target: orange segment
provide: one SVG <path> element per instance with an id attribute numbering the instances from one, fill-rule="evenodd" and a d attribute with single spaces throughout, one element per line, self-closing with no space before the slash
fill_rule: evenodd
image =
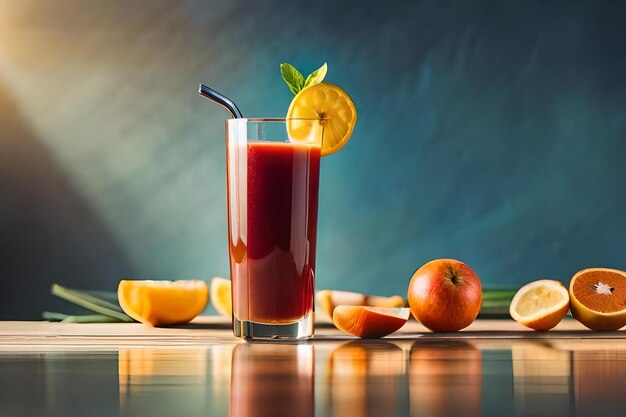
<path id="1" fill-rule="evenodd" d="M 136 280 L 121 280 L 118 289 L 118 300 L 125 313 L 134 319 L 145 324 L 156 326 L 163 326 L 187 323 L 198 315 L 205 307 L 208 301 L 208 289 L 205 281 L 193 280 L 165 281 Z"/>
<path id="2" fill-rule="evenodd" d="M 299 142 L 305 141 L 309 142 L 315 141 L 318 134 L 322 131 L 322 146 L 321 155 L 326 156 L 336 152 L 346 145 L 355 126 L 357 117 L 355 105 L 350 97 L 343 89 L 328 83 L 318 83 L 303 89 L 293 98 L 287 113 L 287 130 L 291 140 Z"/>
<path id="3" fill-rule="evenodd" d="M 532 282 L 527 284 L 520 289 L 513 298 L 511 302 L 509 311 L 512 318 L 522 324 L 528 327 L 536 330 L 545 331 L 550 329 L 557 325 L 563 318 L 569 309 L 569 296 L 567 290 L 561 282 L 552 280 L 545 279 Z"/>
<path id="4" fill-rule="evenodd" d="M 214 277 L 211 282 L 210 289 L 210 298 L 213 305 L 219 314 L 225 317 L 231 318 L 232 314 L 231 280 L 219 277 Z"/>
<path id="5" fill-rule="evenodd" d="M 336 306 L 341 305 L 363 306 L 393 308 L 400 308 L 406 305 L 404 298 L 398 295 L 388 297 L 373 295 L 368 295 L 356 292 L 332 290 L 321 290 L 316 293 L 316 298 L 318 310 L 325 317 L 332 321 L 333 312 Z"/>
<path id="6" fill-rule="evenodd" d="M 626 325 L 626 272 L 607 268 L 593 268 L 580 271 L 574 275 L 570 283 L 569 290 L 572 314 L 577 320 L 587 327 L 593 330 L 616 330 Z"/>
<path id="7" fill-rule="evenodd" d="M 405 307 L 406 303 L 403 297 L 399 295 L 396 295 L 388 297 L 371 295 L 367 296 L 366 303 L 367 306 L 376 307 L 394 308 L 398 308 Z"/>
<path id="8" fill-rule="evenodd" d="M 332 320 L 333 312 L 338 305 L 352 305 L 357 306 L 364 305 L 367 297 L 365 294 L 347 291 L 327 290 L 320 290 L 316 295 L 316 299 L 319 311 L 328 319 Z"/>
<path id="9" fill-rule="evenodd" d="M 336 307 L 333 313 L 333 322 L 338 329 L 346 333 L 350 334 L 363 338 L 379 338 L 385 336 L 394 332 L 401 328 L 408 320 L 410 313 L 409 308 L 390 308 L 359 306 L 351 306 L 341 305 Z"/>

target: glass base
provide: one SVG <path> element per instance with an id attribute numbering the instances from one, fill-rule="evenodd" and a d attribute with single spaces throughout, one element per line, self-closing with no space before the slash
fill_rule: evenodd
<path id="1" fill-rule="evenodd" d="M 233 316 L 233 331 L 235 336 L 243 339 L 282 340 L 309 339 L 314 335 L 314 312 L 312 312 L 299 321 L 287 324 L 269 324 L 243 320 L 239 320 L 236 316 Z"/>

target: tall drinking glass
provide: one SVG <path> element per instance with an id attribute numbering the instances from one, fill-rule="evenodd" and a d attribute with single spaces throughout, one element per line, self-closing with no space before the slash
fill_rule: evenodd
<path id="1" fill-rule="evenodd" d="M 235 336 L 243 338 L 280 339 L 295 339 L 312 337 L 314 329 L 313 307 L 320 158 L 323 130 L 314 120 L 309 123 L 301 119 L 230 119 L 226 122 L 227 182 L 230 269 L 232 282 L 233 328 Z M 299 131 L 297 142 L 288 133 L 294 126 L 308 125 L 305 136 Z"/>

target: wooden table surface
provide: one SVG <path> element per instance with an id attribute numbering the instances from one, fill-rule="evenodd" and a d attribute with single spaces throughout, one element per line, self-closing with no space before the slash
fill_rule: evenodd
<path id="1" fill-rule="evenodd" d="M 511 320 L 478 320 L 465 331 L 446 334 L 431 333 L 413 321 L 391 336 L 376 340 L 361 340 L 342 334 L 327 323 L 318 325 L 314 339 L 302 342 L 245 342 L 233 337 L 228 321 L 215 317 L 201 317 L 189 325 L 173 328 L 154 328 L 138 324 L 83 324 L 36 322 L 0 322 L 0 416 L 214 416 L 349 416 L 522 416 L 621 415 L 626 407 L 626 332 L 590 332 L 573 320 L 567 319 L 551 332 L 531 332 Z"/>
<path id="2" fill-rule="evenodd" d="M 206 344 L 233 344 L 243 342 L 233 336 L 229 320 L 215 316 L 204 316 L 196 319 L 189 325 L 165 328 L 157 328 L 135 323 L 99 323 L 95 324 L 16 321 L 0 322 L 0 350 L 5 350 L 11 347 L 34 348 L 41 346 L 45 349 L 86 346 L 97 347 L 141 346 L 200 346 Z M 404 341 L 422 338 L 453 339 L 599 339 L 620 339 L 626 337 L 624 332 L 598 332 L 590 331 L 573 319 L 565 319 L 554 329 L 548 332 L 535 332 L 509 319 L 495 319 L 489 320 L 479 319 L 463 331 L 450 333 L 432 333 L 423 326 L 412 320 L 397 332 L 380 340 Z M 329 322 L 317 322 L 315 337 L 306 343 L 313 343 L 335 341 L 340 342 L 356 339 L 337 330 Z"/>

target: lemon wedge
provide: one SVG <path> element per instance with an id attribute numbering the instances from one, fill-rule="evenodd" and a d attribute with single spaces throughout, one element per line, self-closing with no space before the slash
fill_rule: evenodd
<path id="1" fill-rule="evenodd" d="M 210 287 L 210 298 L 213 305 L 219 314 L 225 317 L 231 318 L 232 314 L 231 284 L 231 280 L 220 277 L 214 277 L 211 282 Z"/>

